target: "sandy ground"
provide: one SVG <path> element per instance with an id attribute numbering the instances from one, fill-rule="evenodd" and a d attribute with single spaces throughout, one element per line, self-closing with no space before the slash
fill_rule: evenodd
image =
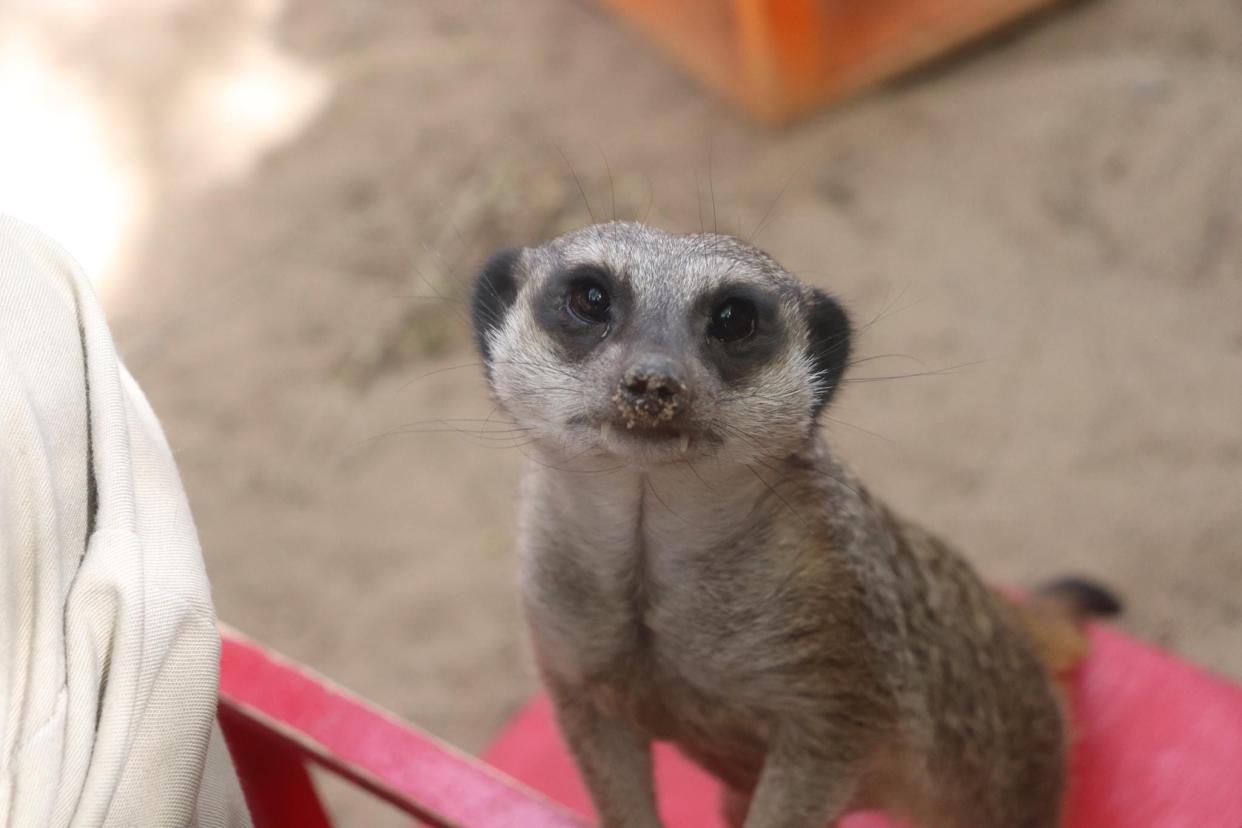
<path id="1" fill-rule="evenodd" d="M 479 749 L 535 688 L 514 596 L 512 494 L 523 456 L 428 421 L 491 415 L 460 303 L 476 263 L 499 245 L 537 240 L 590 218 L 567 165 L 572 164 L 597 215 L 642 216 L 675 231 L 710 225 L 749 235 L 772 208 L 758 242 L 806 279 L 836 291 L 863 321 L 858 379 L 970 365 L 930 376 L 852 383 L 831 412 L 830 439 L 893 504 L 958 542 L 990 577 L 1020 585 L 1070 570 L 1099 576 L 1127 598 L 1125 628 L 1242 680 L 1242 6 L 1234 0 L 1102 0 L 1047 17 L 999 41 L 779 132 L 753 125 L 707 95 L 617 21 L 587 3 L 296 3 L 256 16 L 256 4 L 219 3 L 133 16 L 131 49 L 101 54 L 93 65 L 129 125 L 151 186 L 144 228 L 107 303 L 124 353 L 164 421 L 191 495 L 221 618 L 468 749 Z M 325 80 L 323 99 L 296 131 L 230 172 L 205 181 L 167 102 L 189 68 L 209 66 L 222 41 L 256 37 Z M 210 130 L 190 136 L 210 147 Z"/>

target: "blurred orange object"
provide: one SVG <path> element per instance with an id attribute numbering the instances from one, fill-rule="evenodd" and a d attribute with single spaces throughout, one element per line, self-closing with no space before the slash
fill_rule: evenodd
<path id="1" fill-rule="evenodd" d="M 839 98 L 933 58 L 1018 17 L 1064 0 L 603 0 L 675 55 L 699 78 L 764 121 L 783 121 L 814 106 Z"/>

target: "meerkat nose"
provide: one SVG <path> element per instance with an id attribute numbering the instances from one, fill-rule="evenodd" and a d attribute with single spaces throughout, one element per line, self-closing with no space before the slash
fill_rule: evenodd
<path id="1" fill-rule="evenodd" d="M 682 432 L 680 435 L 680 452 L 684 454 L 687 452 L 690 444 L 690 436 L 688 432 Z"/>
<path id="2" fill-rule="evenodd" d="M 611 422 L 603 422 L 600 428 L 601 441 L 607 441 L 610 435 L 611 429 Z"/>

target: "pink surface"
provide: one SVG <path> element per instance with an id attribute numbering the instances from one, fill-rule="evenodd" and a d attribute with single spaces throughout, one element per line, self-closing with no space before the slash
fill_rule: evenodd
<path id="1" fill-rule="evenodd" d="M 1242 688 L 1105 627 L 1092 630 L 1093 654 L 1076 676 L 1073 691 L 1076 725 L 1067 828 L 1242 828 Z M 591 813 L 588 797 L 557 733 L 548 702 L 541 695 L 518 714 L 485 755 L 486 760 L 535 789 L 584 814 Z M 656 769 L 662 814 L 669 828 L 715 828 L 723 825 L 717 812 L 715 783 L 663 744 L 656 751 Z M 844 821 L 843 828 L 885 828 L 896 824 L 879 816 L 859 814 Z"/>

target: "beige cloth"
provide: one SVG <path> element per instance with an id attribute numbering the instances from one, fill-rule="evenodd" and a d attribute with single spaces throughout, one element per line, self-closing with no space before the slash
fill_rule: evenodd
<path id="1" fill-rule="evenodd" d="M 32 227 L 0 216 L 0 826 L 230 826 L 250 823 L 216 720 L 219 638 L 195 529 L 171 453 L 146 399 L 120 364 L 102 314 L 84 274 L 62 250 Z"/>

